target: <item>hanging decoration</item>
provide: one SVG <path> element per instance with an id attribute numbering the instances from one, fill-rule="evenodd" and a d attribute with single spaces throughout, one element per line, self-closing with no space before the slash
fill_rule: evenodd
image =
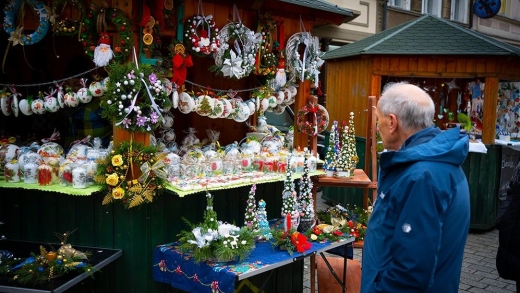
<path id="1" fill-rule="evenodd" d="M 106 193 L 102 203 L 104 205 L 116 202 L 122 203 L 125 208 L 132 208 L 142 204 L 152 202 L 163 189 L 167 181 L 167 176 L 166 167 L 163 160 L 167 154 L 159 152 L 155 146 L 145 146 L 139 143 L 133 142 L 123 142 L 120 146 L 112 150 L 109 156 L 98 162 L 98 167 L 96 176 L 93 180 L 102 186 L 102 191 Z M 136 179 L 129 178 L 136 178 L 138 171 L 141 175 Z"/>
<path id="2" fill-rule="evenodd" d="M 327 111 L 323 106 L 319 104 L 315 105 L 308 103 L 299 110 L 297 114 L 297 123 L 298 131 L 309 136 L 315 136 L 319 133 L 323 132 L 327 127 L 329 123 L 329 115 Z M 311 123 L 309 120 L 309 115 L 312 114 L 311 121 L 317 121 Z"/>
<path id="3" fill-rule="evenodd" d="M 79 36 L 82 29 L 82 21 L 86 16 L 86 10 L 85 3 L 81 0 L 54 0 L 51 7 L 52 15 L 50 20 L 53 25 L 53 33 L 56 35 L 73 36 L 77 34 Z M 72 6 L 76 7 L 79 16 L 77 20 L 66 18 L 60 19 L 61 16 L 67 7 L 68 3 Z"/>
<path id="4" fill-rule="evenodd" d="M 171 82 L 175 83 L 176 87 L 181 88 L 186 80 L 187 72 L 187 68 L 193 66 L 193 62 L 190 55 L 185 54 L 185 47 L 181 44 L 177 44 L 174 48 L 175 53 L 172 59 L 173 68 L 172 66 L 173 75 L 171 79 Z"/>
<path id="5" fill-rule="evenodd" d="M 308 32 L 305 31 L 302 23 L 302 32 L 296 33 L 288 39 L 285 51 L 286 59 L 286 66 L 288 71 L 297 78 L 303 81 L 307 79 L 314 83 L 314 87 L 318 87 L 320 68 L 325 61 L 320 58 L 322 54 L 319 49 L 319 37 L 314 37 Z M 304 45 L 303 55 L 300 54 L 300 45 Z"/>
<path id="6" fill-rule="evenodd" d="M 161 125 L 163 118 L 161 112 L 166 108 L 171 107 L 171 101 L 169 100 L 165 86 L 153 71 L 151 66 L 147 64 L 138 65 L 132 61 L 124 64 L 112 63 L 109 67 L 109 76 L 110 82 L 108 83 L 107 90 L 101 100 L 102 116 L 112 121 L 116 126 L 127 129 L 131 131 L 144 132 L 149 132 Z"/>
<path id="7" fill-rule="evenodd" d="M 219 30 L 212 15 L 205 16 L 203 9 L 202 2 L 203 1 L 199 0 L 197 15 L 189 18 L 185 21 L 184 33 L 186 45 L 189 51 L 198 56 L 207 56 L 215 52 L 220 47 L 220 43 L 218 34 Z"/>
<path id="8" fill-rule="evenodd" d="M 129 55 L 130 55 L 134 40 L 133 34 L 131 26 L 131 22 L 120 9 L 107 7 L 101 8 L 92 2 L 91 4 L 90 11 L 87 16 L 83 21 L 82 26 L 81 41 L 86 53 L 89 57 L 94 58 L 96 48 L 102 49 L 99 43 L 106 42 L 106 34 L 114 39 L 108 45 L 113 45 L 113 60 L 119 63 L 123 63 L 127 61 Z M 113 25 L 117 29 L 117 33 L 107 32 L 107 21 Z"/>
<path id="9" fill-rule="evenodd" d="M 274 78 L 277 71 L 279 51 L 280 45 L 272 36 L 272 31 L 276 32 L 277 23 L 269 13 L 261 13 L 259 17 L 257 32 L 261 34 L 262 38 L 256 58 L 254 75 L 266 76 L 268 80 L 272 80 Z"/>
<path id="10" fill-rule="evenodd" d="M 262 37 L 260 33 L 255 33 L 244 25 L 239 18 L 238 22 L 231 22 L 224 26 L 219 33 L 218 38 L 220 39 L 221 45 L 215 53 L 215 65 L 209 68 L 213 71 L 217 72 L 217 75 L 221 73 L 226 77 L 240 79 L 249 75 L 255 68 L 256 56 Z M 236 6 L 234 6 L 234 20 L 238 14 Z"/>
<path id="11" fill-rule="evenodd" d="M 9 0 L 4 9 L 5 15 L 3 25 L 3 30 L 11 36 L 8 39 L 13 46 L 20 44 L 21 45 L 32 45 L 37 43 L 42 40 L 47 33 L 49 28 L 49 22 L 47 12 L 51 9 L 45 5 L 44 2 L 37 0 Z M 24 15 L 25 11 L 20 11 L 23 6 L 23 1 L 27 1 L 32 9 L 36 11 L 39 17 L 39 23 L 35 31 L 27 35 L 23 34 L 23 22 L 17 25 L 16 22 L 17 14 Z"/>

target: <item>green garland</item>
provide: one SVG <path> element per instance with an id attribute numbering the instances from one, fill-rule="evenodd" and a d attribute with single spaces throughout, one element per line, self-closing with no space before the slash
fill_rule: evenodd
<path id="1" fill-rule="evenodd" d="M 145 146 L 139 143 L 131 142 L 124 142 L 117 148 L 113 149 L 109 155 L 104 159 L 98 162 L 98 167 L 95 182 L 102 185 L 102 192 L 107 192 L 102 203 L 104 205 L 118 201 L 122 203 L 125 208 L 132 208 L 144 203 L 152 202 L 159 193 L 163 190 L 167 180 L 167 175 L 163 161 L 166 153 L 159 153 L 157 148 L 153 146 Z M 137 180 L 132 174 L 135 176 L 140 175 Z"/>
<path id="2" fill-rule="evenodd" d="M 31 256 L 23 260 L 19 259 L 5 258 L 0 258 L 0 275 L 8 275 L 17 283 L 24 285 L 39 285 L 64 275 L 71 272 L 81 273 L 86 272 L 92 277 L 94 272 L 98 270 L 86 263 L 84 258 L 77 255 L 67 256 L 59 252 L 47 252 L 43 246 L 40 246 L 40 255 L 31 252 Z"/>
<path id="3" fill-rule="evenodd" d="M 157 75 L 153 72 L 153 68 L 147 64 L 142 64 L 137 67 L 133 62 L 123 64 L 113 63 L 109 65 L 109 82 L 106 91 L 101 100 L 102 117 L 111 120 L 116 126 L 133 131 L 146 133 L 154 130 L 161 125 L 163 118 L 161 114 L 162 110 L 171 106 L 171 101 L 168 97 L 166 89 Z"/>
<path id="4" fill-rule="evenodd" d="M 95 48 L 97 47 L 99 37 L 97 37 L 98 30 L 97 25 L 98 20 L 103 17 L 115 26 L 118 31 L 118 36 L 117 41 L 113 42 L 114 46 L 113 48 L 114 56 L 113 60 L 118 63 L 125 63 L 128 59 L 129 54 L 131 53 L 134 40 L 131 22 L 121 9 L 114 8 L 104 8 L 97 10 L 92 8 L 83 20 L 80 38 L 86 54 L 90 57 L 93 58 Z"/>

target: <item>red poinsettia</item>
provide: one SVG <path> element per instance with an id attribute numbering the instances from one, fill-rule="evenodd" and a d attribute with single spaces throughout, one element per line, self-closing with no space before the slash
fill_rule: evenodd
<path id="1" fill-rule="evenodd" d="M 308 241 L 307 237 L 305 235 L 298 232 L 294 232 L 291 236 L 291 241 L 296 248 L 298 252 L 302 253 L 306 250 L 308 250 L 312 247 L 312 243 Z"/>

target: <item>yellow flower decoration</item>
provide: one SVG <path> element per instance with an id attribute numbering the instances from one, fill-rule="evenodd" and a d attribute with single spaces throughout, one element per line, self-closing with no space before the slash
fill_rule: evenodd
<path id="1" fill-rule="evenodd" d="M 115 155 L 113 156 L 111 161 L 113 166 L 118 167 L 116 166 L 121 166 L 123 163 L 123 159 L 121 155 Z"/>
<path id="2" fill-rule="evenodd" d="M 117 173 L 114 173 L 107 176 L 106 181 L 107 184 L 111 186 L 116 186 L 119 182 L 119 178 Z"/>
<path id="3" fill-rule="evenodd" d="M 120 188 L 122 187 L 117 187 L 112 190 L 112 197 L 115 199 L 122 199 L 124 197 L 125 193 L 124 189 Z"/>

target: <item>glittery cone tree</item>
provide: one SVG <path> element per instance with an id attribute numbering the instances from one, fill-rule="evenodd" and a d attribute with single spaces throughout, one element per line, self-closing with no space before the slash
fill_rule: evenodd
<path id="1" fill-rule="evenodd" d="M 300 223 L 297 230 L 300 232 L 305 232 L 314 227 L 315 223 L 314 203 L 313 199 L 312 190 L 313 184 L 310 178 L 309 173 L 308 160 L 309 154 L 305 152 L 305 157 L 303 171 L 302 176 L 300 180 L 299 189 L 300 193 L 298 197 L 298 206 L 300 213 Z"/>
<path id="2" fill-rule="evenodd" d="M 349 126 L 345 124 L 342 131 L 341 140 L 342 141 L 340 150 L 337 163 L 337 170 L 340 171 L 346 172 L 351 169 L 350 168 L 351 164 L 350 163 L 350 155 L 351 149 L 350 151 L 349 136 Z"/>
<path id="3" fill-rule="evenodd" d="M 253 184 L 249 193 L 249 196 L 246 203 L 247 203 L 244 221 L 246 226 L 249 230 L 254 231 L 258 230 L 259 228 L 257 217 L 257 210 L 255 196 L 256 188 L 256 184 Z"/>
<path id="4" fill-rule="evenodd" d="M 296 210 L 295 190 L 294 181 L 293 183 L 291 168 L 287 168 L 285 181 L 284 182 L 284 189 L 282 192 L 282 203 L 281 216 L 284 217 L 289 213 L 291 213 Z"/>
<path id="5" fill-rule="evenodd" d="M 336 138 L 339 134 L 338 133 L 338 122 L 334 121 L 332 126 L 331 129 L 328 144 L 327 151 L 325 156 L 325 160 L 323 165 L 323 169 L 326 170 L 335 170 L 336 166 L 336 162 L 338 150 L 336 147 Z"/>
<path id="6" fill-rule="evenodd" d="M 357 154 L 356 145 L 355 129 L 354 124 L 354 112 L 350 112 L 349 124 L 348 135 L 349 152 L 350 160 L 350 171 L 351 169 L 350 176 L 352 177 L 357 164 L 359 162 L 359 158 Z"/>
<path id="7" fill-rule="evenodd" d="M 208 191 L 206 195 L 207 199 L 207 206 L 203 216 L 204 220 L 201 226 L 205 231 L 209 231 L 210 228 L 213 231 L 218 231 L 218 227 L 217 214 L 213 209 L 213 201 L 212 196 Z"/>

